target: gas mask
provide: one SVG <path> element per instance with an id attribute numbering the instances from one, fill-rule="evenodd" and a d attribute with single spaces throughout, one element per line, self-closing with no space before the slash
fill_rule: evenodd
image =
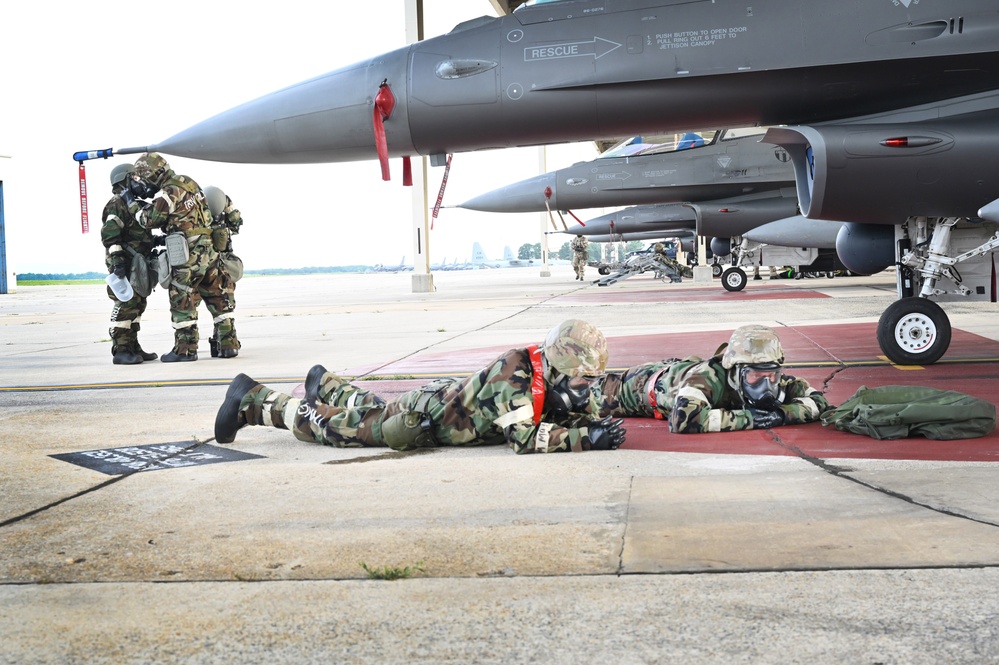
<path id="1" fill-rule="evenodd" d="M 138 198 L 147 199 L 152 197 L 156 192 L 158 190 L 145 180 L 134 174 L 128 182 L 128 187 L 134 197 Z"/>
<path id="2" fill-rule="evenodd" d="M 589 400 L 591 387 L 598 377 L 571 377 L 563 375 L 557 383 L 547 389 L 545 395 L 545 411 L 556 416 L 566 416 L 571 413 L 585 413 Z"/>
<path id="3" fill-rule="evenodd" d="M 767 409 L 771 409 L 779 404 L 782 400 L 780 381 L 782 374 L 781 366 L 775 362 L 762 364 L 742 366 L 739 374 L 742 392 L 745 400 L 750 406 Z"/>

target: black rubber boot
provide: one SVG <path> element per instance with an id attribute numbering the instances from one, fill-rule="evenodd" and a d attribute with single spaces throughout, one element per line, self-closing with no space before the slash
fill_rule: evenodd
<path id="1" fill-rule="evenodd" d="M 321 385 L 322 378 L 328 371 L 324 366 L 317 364 L 310 369 L 308 373 L 304 384 L 306 401 L 309 405 L 314 407 L 319 401 L 319 392 Z"/>
<path id="2" fill-rule="evenodd" d="M 198 360 L 198 356 L 196 350 L 187 354 L 179 354 L 172 350 L 160 358 L 161 362 L 169 363 L 176 362 L 190 362 Z"/>
<path id="3" fill-rule="evenodd" d="M 221 348 L 219 352 L 219 357 L 224 358 L 232 358 L 238 356 L 238 349 L 234 348 Z"/>
<path id="4" fill-rule="evenodd" d="M 122 347 L 114 353 L 112 363 L 118 365 L 131 365 L 140 364 L 143 362 L 144 358 L 127 347 Z"/>
<path id="5" fill-rule="evenodd" d="M 150 361 L 158 359 L 158 354 L 151 352 L 146 352 L 137 344 L 135 348 L 137 354 L 141 357 L 143 361 Z"/>
<path id="6" fill-rule="evenodd" d="M 245 395 L 260 384 L 247 375 L 241 373 L 234 378 L 229 387 L 222 405 L 218 411 L 215 423 L 215 439 L 217 443 L 226 444 L 234 441 L 237 431 L 247 424 L 240 408 L 241 401 Z"/>

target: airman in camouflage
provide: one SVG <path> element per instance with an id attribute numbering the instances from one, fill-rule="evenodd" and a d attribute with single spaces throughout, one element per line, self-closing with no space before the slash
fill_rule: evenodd
<path id="1" fill-rule="evenodd" d="M 677 260 L 668 256 L 665 243 L 660 241 L 655 243 L 653 247 L 653 251 L 657 259 L 664 264 L 683 277 L 693 278 L 693 270 L 688 266 L 681 265 Z"/>
<path id="2" fill-rule="evenodd" d="M 296 439 L 340 447 L 386 446 L 399 450 L 443 446 L 469 446 L 508 443 L 518 454 L 615 449 L 625 440 L 621 419 L 593 419 L 578 413 L 585 409 L 591 383 L 605 370 L 608 348 L 603 334 L 591 324 L 573 318 L 550 330 L 543 345 L 509 350 L 487 366 L 463 379 L 442 379 L 387 402 L 344 381 L 318 364 L 307 374 L 305 400 L 278 393 L 241 374 L 230 385 L 214 426 L 217 443 L 232 443 L 238 430 L 246 425 L 266 425 L 291 430 Z"/>
<path id="3" fill-rule="evenodd" d="M 233 253 L 231 236 L 238 233 L 243 222 L 240 211 L 234 207 L 232 200 L 219 187 L 209 186 L 204 189 L 207 202 L 213 218 L 212 229 L 212 241 L 219 258 L 213 269 L 219 272 L 219 279 L 208 280 L 222 291 L 215 296 L 225 298 L 232 306 L 232 311 L 220 315 L 213 320 L 214 327 L 213 334 L 209 341 L 212 357 L 232 358 L 236 356 L 241 346 L 236 334 L 234 319 L 236 282 L 242 277 L 242 261 Z"/>
<path id="4" fill-rule="evenodd" d="M 584 280 L 584 275 L 588 260 L 588 248 L 589 242 L 587 238 L 581 235 L 577 235 L 570 243 L 570 247 L 573 252 L 572 265 L 576 275 L 576 280 L 580 281 Z"/>
<path id="5" fill-rule="evenodd" d="M 129 279 L 134 256 L 138 255 L 146 259 L 150 255 L 154 240 L 151 232 L 137 223 L 118 194 L 126 186 L 133 171 L 132 164 L 120 164 L 112 170 L 110 178 L 114 195 L 103 208 L 101 238 L 106 254 L 105 261 L 109 272 Z M 157 354 L 143 351 L 137 339 L 141 317 L 146 308 L 147 298 L 136 293 L 126 302 L 119 301 L 108 286 L 108 296 L 114 303 L 111 315 L 110 335 L 112 346 L 113 363 L 130 365 L 157 358 Z"/>
<path id="6" fill-rule="evenodd" d="M 587 413 L 594 417 L 653 417 L 668 420 L 671 431 L 679 433 L 720 432 L 765 428 L 818 421 L 821 414 L 832 407 L 822 393 L 811 387 L 805 380 L 786 375 L 781 371 L 784 355 L 779 339 L 772 329 L 764 326 L 750 325 L 737 328 L 728 342 L 707 360 L 694 356 L 639 365 L 624 372 L 605 374 L 593 388 Z"/>
<path id="7" fill-rule="evenodd" d="M 135 170 L 130 186 L 120 194 L 139 224 L 148 229 L 162 229 L 167 235 L 167 248 L 169 253 L 172 234 L 178 240 L 188 259 L 171 262 L 171 278 L 168 290 L 172 324 L 176 332 L 173 350 L 161 357 L 162 362 L 196 361 L 199 336 L 197 325 L 199 304 L 203 299 L 214 319 L 232 312 L 233 305 L 218 282 L 223 278 L 217 268 L 218 254 L 213 245 L 211 235 L 212 217 L 201 188 L 193 179 L 175 173 L 160 153 L 152 152 L 140 156 L 135 163 Z M 143 206 L 134 197 L 151 197 L 151 204 Z"/>

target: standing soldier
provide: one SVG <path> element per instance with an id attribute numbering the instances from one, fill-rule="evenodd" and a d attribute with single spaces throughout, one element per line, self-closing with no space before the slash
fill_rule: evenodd
<path id="1" fill-rule="evenodd" d="M 583 281 L 585 270 L 588 260 L 588 248 L 589 242 L 587 238 L 581 235 L 577 235 L 571 242 L 570 247 L 573 253 L 572 265 L 576 274 L 576 280 Z"/>
<path id="2" fill-rule="evenodd" d="M 171 268 L 171 277 L 168 290 L 172 324 L 176 333 L 173 350 L 161 357 L 161 362 L 183 362 L 196 361 L 199 336 L 197 325 L 197 308 L 202 298 L 214 318 L 232 311 L 232 304 L 224 297 L 217 281 L 221 278 L 218 270 L 211 270 L 218 261 L 218 253 L 213 246 L 211 236 L 212 217 L 200 186 L 189 177 L 176 174 L 159 153 L 151 152 L 137 158 L 130 187 L 121 192 L 121 196 L 139 224 L 148 229 L 160 228 L 166 233 L 165 244 Z M 153 197 L 150 204 L 141 206 L 135 197 Z"/>
<path id="3" fill-rule="evenodd" d="M 271 390 L 242 373 L 231 382 L 215 423 L 215 438 L 218 443 L 230 443 L 244 425 L 266 425 L 291 430 L 296 439 L 340 447 L 387 446 L 397 450 L 443 446 L 465 446 L 507 443 L 518 453 L 617 449 L 626 436 L 619 419 L 593 420 L 586 416 L 561 417 L 586 408 L 591 383 L 603 372 L 608 357 L 606 340 L 602 333 L 588 322 L 570 319 L 550 330 L 542 346 L 513 349 L 465 379 L 443 379 L 404 394 L 388 403 L 346 382 L 317 364 L 307 373 L 305 401 Z"/>
<path id="4" fill-rule="evenodd" d="M 594 387 L 586 413 L 594 417 L 651 417 L 667 420 L 671 431 L 678 433 L 716 432 L 766 428 L 818 421 L 822 412 L 832 408 L 823 394 L 810 386 L 807 381 L 782 373 L 784 355 L 779 339 L 773 329 L 760 325 L 747 325 L 735 329 L 728 343 L 717 350 L 714 356 L 706 360 L 693 356 L 682 360 L 674 359 L 640 365 L 619 373 L 604 374 Z"/>
<path id="5" fill-rule="evenodd" d="M 235 208 L 230 198 L 219 187 L 209 186 L 204 190 L 208 205 L 213 217 L 212 232 L 212 242 L 220 257 L 212 269 L 218 271 L 219 278 L 208 281 L 218 285 L 221 290 L 218 296 L 227 300 L 231 305 L 231 310 L 218 316 L 213 319 L 214 327 L 213 334 L 209 341 L 212 357 L 231 358 L 237 356 L 241 345 L 237 337 L 234 324 L 235 294 L 236 282 L 242 277 L 242 261 L 233 253 L 231 236 L 239 233 L 243 221 L 239 210 Z"/>
<path id="6" fill-rule="evenodd" d="M 145 261 L 151 253 L 153 242 L 152 233 L 137 223 L 118 194 L 128 186 L 133 170 L 132 164 L 120 164 L 112 170 L 110 177 L 113 195 L 104 208 L 102 218 L 101 239 L 106 251 L 106 264 L 109 272 L 123 278 L 129 279 L 134 256 L 140 256 Z M 119 301 L 109 286 L 107 295 L 115 302 L 111 315 L 110 334 L 112 345 L 113 364 L 133 365 L 157 358 L 157 354 L 143 351 L 137 339 L 141 317 L 147 306 L 146 294 L 141 295 L 133 290 L 134 296 L 126 302 Z"/>

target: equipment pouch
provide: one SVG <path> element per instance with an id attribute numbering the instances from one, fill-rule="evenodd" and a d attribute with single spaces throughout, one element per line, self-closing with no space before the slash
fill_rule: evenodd
<path id="1" fill-rule="evenodd" d="M 171 267 L 183 266 L 188 263 L 190 257 L 188 241 L 186 235 L 182 233 L 172 233 L 165 236 L 165 240 L 166 254 Z"/>
<path id="2" fill-rule="evenodd" d="M 239 281 L 243 274 L 243 263 L 241 259 L 231 252 L 221 253 L 221 260 L 227 273 L 234 283 L 235 282 Z"/>
<path id="3" fill-rule="evenodd" d="M 149 273 L 149 267 L 145 256 L 137 252 L 133 252 L 133 256 L 129 279 L 133 289 L 134 293 L 142 297 L 148 297 L 151 293 L 154 286 L 154 282 Z"/>
<path id="4" fill-rule="evenodd" d="M 168 289 L 171 279 L 171 268 L 166 251 L 161 251 L 155 254 L 155 259 L 150 259 L 156 261 L 156 273 L 158 278 L 158 282 L 161 288 Z"/>
<path id="5" fill-rule="evenodd" d="M 211 235 L 214 248 L 220 252 L 226 251 L 229 247 L 230 239 L 231 235 L 229 229 L 224 226 L 219 227 L 213 227 Z"/>
<path id="6" fill-rule="evenodd" d="M 382 422 L 379 429 L 382 441 L 388 446 L 396 450 L 411 450 L 415 448 L 434 447 L 439 445 L 433 433 L 433 424 L 430 418 L 426 414 L 413 411 L 403 411 L 387 418 Z"/>

